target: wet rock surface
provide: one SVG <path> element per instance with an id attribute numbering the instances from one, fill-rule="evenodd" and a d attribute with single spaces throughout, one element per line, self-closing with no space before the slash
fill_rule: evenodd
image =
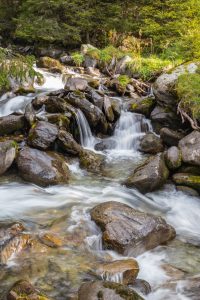
<path id="1" fill-rule="evenodd" d="M 16 156 L 17 150 L 17 144 L 13 141 L 7 141 L 3 142 L 0 142 L 0 175 L 4 174 L 10 167 L 12 164 Z"/>
<path id="2" fill-rule="evenodd" d="M 185 137 L 181 140 L 180 139 L 179 146 L 180 150 L 181 150 L 183 162 L 198 166 L 200 166 L 200 132 L 196 131 L 193 131 L 193 132 Z"/>
<path id="3" fill-rule="evenodd" d="M 104 247 L 108 249 L 112 249 L 117 251 L 122 254 L 127 255 L 137 255 L 142 253 L 147 250 L 154 248 L 159 245 L 167 242 L 175 237 L 175 230 L 171 226 L 166 223 L 164 219 L 153 215 L 144 213 L 136 210 L 127 205 L 118 202 L 110 201 L 96 206 L 90 212 L 92 220 L 102 229 L 103 233 L 103 239 Z"/>
<path id="4" fill-rule="evenodd" d="M 10 116 L 0 117 L 0 136 L 6 135 L 7 134 L 11 134 L 17 131 L 20 131 L 24 129 L 24 116 L 20 115 L 21 116 L 15 115 L 8 115 Z"/>
<path id="5" fill-rule="evenodd" d="M 170 147 L 167 151 L 165 155 L 165 159 L 167 166 L 170 170 L 174 170 L 180 167 L 182 162 L 182 156 L 181 152 L 177 147 L 173 146 L 174 147 Z"/>
<path id="6" fill-rule="evenodd" d="M 65 85 L 65 90 L 70 92 L 79 91 L 85 91 L 87 89 L 88 85 L 88 84 L 87 80 L 86 80 L 82 78 L 78 78 L 74 77 L 76 78 L 68 78 L 68 79 Z"/>
<path id="7" fill-rule="evenodd" d="M 138 189 L 141 193 L 146 193 L 158 189 L 163 186 L 167 179 L 169 175 L 169 173 L 168 168 L 167 168 L 162 154 L 157 154 L 157 155 L 148 159 L 141 165 L 134 170 L 134 171 L 125 182 L 125 185 L 129 187 L 134 187 Z"/>
<path id="8" fill-rule="evenodd" d="M 145 153 L 154 154 L 156 154 L 163 151 L 164 149 L 164 147 L 160 138 L 154 134 L 152 133 L 148 133 L 141 139 L 140 146 L 140 150 Z"/>
<path id="9" fill-rule="evenodd" d="M 58 144 L 63 150 L 65 152 L 72 155 L 77 155 L 82 151 L 82 147 L 75 141 L 73 137 L 70 133 L 63 130 L 60 130 L 58 136 Z"/>
<path id="10" fill-rule="evenodd" d="M 132 259 L 127 259 L 125 260 L 119 260 L 107 263 L 102 264 L 97 268 L 97 272 L 96 273 L 102 276 L 103 279 L 109 281 L 109 277 L 110 279 L 114 276 L 118 276 L 116 275 L 122 276 L 122 281 L 124 285 L 133 284 L 139 272 L 139 266 L 136 260 Z"/>
<path id="11" fill-rule="evenodd" d="M 195 175 L 187 173 L 177 173 L 173 175 L 173 181 L 174 181 L 176 185 L 181 185 L 190 187 L 198 190 L 199 192 L 200 190 L 200 176 Z"/>
<path id="12" fill-rule="evenodd" d="M 95 300 L 99 299 L 110 300 L 145 300 L 134 291 L 130 289 L 123 285 L 117 283 L 111 282 L 107 282 L 97 281 L 95 282 L 91 282 L 83 284 L 79 290 L 78 295 L 78 300 Z"/>
<path id="13" fill-rule="evenodd" d="M 30 131 L 29 132 L 28 140 L 28 144 L 33 147 L 42 150 L 46 150 L 52 146 L 56 139 L 58 135 L 58 130 L 57 126 L 48 122 L 40 121 L 33 125 Z"/>
<path id="14" fill-rule="evenodd" d="M 24 180 L 32 182 L 41 186 L 47 186 L 53 184 L 67 183 L 69 179 L 69 170 L 66 163 L 65 159 L 60 155 L 56 153 L 52 152 L 45 152 L 27 147 L 24 147 L 19 153 L 17 160 L 17 164 L 19 171 L 21 175 Z"/>
<path id="15" fill-rule="evenodd" d="M 96 173 L 101 172 L 104 163 L 104 159 L 102 155 L 89 150 L 84 150 L 79 154 L 80 162 L 80 166 L 91 172 Z"/>
<path id="16" fill-rule="evenodd" d="M 185 134 L 180 132 L 175 131 L 165 127 L 160 130 L 160 136 L 163 141 L 166 145 L 170 147 L 171 146 L 178 146 L 179 141 L 183 138 L 184 138 Z"/>

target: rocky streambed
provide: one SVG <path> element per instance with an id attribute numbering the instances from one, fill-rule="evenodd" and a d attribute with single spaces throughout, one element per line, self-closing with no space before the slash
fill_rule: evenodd
<path id="1" fill-rule="evenodd" d="M 139 94 L 134 84 L 122 92 L 116 77 L 112 79 L 102 74 L 95 68 L 76 68 L 53 63 L 53 68 L 45 65 L 46 59 L 41 59 L 39 71 L 44 74 L 45 82 L 42 87 L 35 86 L 35 94 L 2 97 L 0 103 L 0 261 L 0 299 L 16 300 L 49 299 L 61 300 L 72 299 L 86 300 L 101 299 L 146 299 L 150 300 L 179 299 L 199 299 L 200 279 L 199 269 L 200 265 L 199 247 L 200 243 L 199 226 L 200 205 L 199 198 L 199 132 L 182 125 L 178 116 L 172 123 L 174 111 L 165 108 L 173 106 L 170 101 L 172 96 L 168 91 L 160 92 L 161 84 L 160 77 L 154 87 L 155 99 L 150 88 L 146 85 L 146 95 Z M 165 96 L 164 106 L 162 101 L 164 92 Z"/>

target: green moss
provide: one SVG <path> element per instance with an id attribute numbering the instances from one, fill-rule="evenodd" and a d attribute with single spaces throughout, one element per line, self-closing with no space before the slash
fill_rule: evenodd
<path id="1" fill-rule="evenodd" d="M 200 117 L 200 74 L 196 73 L 192 74 L 188 74 L 186 73 L 184 74 L 179 76 L 176 86 L 176 90 L 178 97 L 178 101 L 180 101 L 180 105 L 181 109 L 185 111 L 191 118 L 195 119 L 199 119 Z"/>

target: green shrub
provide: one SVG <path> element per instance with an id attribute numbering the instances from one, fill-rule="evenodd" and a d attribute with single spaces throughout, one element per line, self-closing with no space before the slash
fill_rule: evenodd
<path id="1" fill-rule="evenodd" d="M 73 60 L 76 65 L 76 66 L 80 67 L 84 61 L 84 55 L 78 52 L 75 52 L 72 54 L 72 58 Z"/>
<path id="2" fill-rule="evenodd" d="M 192 74 L 187 74 L 187 73 L 180 76 L 179 77 L 177 81 L 176 88 L 177 93 L 179 102 L 179 106 L 181 110 L 182 110 L 190 117 L 194 120 L 200 120 L 200 74 L 196 73 Z"/>
<path id="3" fill-rule="evenodd" d="M 120 75 L 118 78 L 119 83 L 122 88 L 126 88 L 126 87 L 130 82 L 130 78 L 126 75 Z"/>
<path id="4" fill-rule="evenodd" d="M 13 55 L 11 52 L 6 49 L 0 48 L 0 91 L 4 92 L 10 89 L 10 80 L 14 79 L 18 84 L 22 84 L 27 81 L 35 81 L 35 79 L 38 83 L 42 81 L 42 75 L 34 70 L 33 66 L 36 59 L 32 56 Z"/>

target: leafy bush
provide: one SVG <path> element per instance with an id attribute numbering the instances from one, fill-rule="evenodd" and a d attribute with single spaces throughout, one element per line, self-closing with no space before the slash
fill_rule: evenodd
<path id="1" fill-rule="evenodd" d="M 178 107 L 179 107 L 179 111 L 182 115 L 184 119 L 185 118 L 187 119 L 191 122 L 190 117 L 193 121 L 195 123 L 190 125 L 197 125 L 197 120 L 200 120 L 200 74 L 197 72 L 198 73 L 190 74 L 187 73 L 180 76 L 179 77 L 177 81 L 176 88 L 177 93 L 179 102 Z"/>
<path id="2" fill-rule="evenodd" d="M 72 58 L 74 62 L 76 65 L 76 66 L 80 67 L 84 61 L 84 55 L 82 55 L 82 54 L 78 52 L 74 52 L 72 55 Z"/>
<path id="3" fill-rule="evenodd" d="M 36 80 L 41 83 L 42 76 L 41 74 L 35 71 L 33 67 L 35 60 L 36 59 L 32 56 L 13 55 L 11 52 L 6 49 L 0 48 L 0 91 L 4 92 L 5 91 L 9 90 L 11 87 L 11 82 L 12 80 L 20 84 L 31 80 L 32 81 Z"/>

